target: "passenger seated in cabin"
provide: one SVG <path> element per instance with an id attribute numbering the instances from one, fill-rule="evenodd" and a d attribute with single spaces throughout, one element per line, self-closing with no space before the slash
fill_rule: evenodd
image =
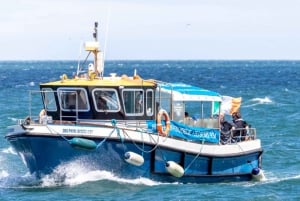
<path id="1" fill-rule="evenodd" d="M 105 100 L 100 96 L 99 96 L 97 104 L 98 109 L 103 110 L 108 110 L 108 106 L 107 105 L 106 100 Z"/>
<path id="2" fill-rule="evenodd" d="M 189 125 L 193 123 L 193 118 L 190 117 L 188 112 L 185 112 L 184 120 L 184 124 L 188 124 Z"/>
<path id="3" fill-rule="evenodd" d="M 143 94 L 141 90 L 139 93 L 138 91 L 138 93 L 135 100 L 135 112 L 137 113 L 141 113 L 143 109 Z"/>
<path id="4" fill-rule="evenodd" d="M 221 144 L 228 144 L 226 143 L 230 142 L 231 136 L 231 130 L 233 126 L 233 124 L 229 123 L 225 118 L 225 117 L 224 113 L 220 113 L 220 128 L 221 134 L 220 138 Z"/>
<path id="5" fill-rule="evenodd" d="M 241 115 L 240 112 L 235 112 L 232 114 L 233 122 L 233 141 L 237 142 L 247 140 L 247 132 L 246 128 L 248 128 L 248 126 L 247 122 L 243 120 Z"/>
<path id="6" fill-rule="evenodd" d="M 66 101 L 67 105 L 66 109 L 70 109 L 71 110 L 76 109 L 76 94 L 72 92 L 73 93 L 68 93 Z"/>

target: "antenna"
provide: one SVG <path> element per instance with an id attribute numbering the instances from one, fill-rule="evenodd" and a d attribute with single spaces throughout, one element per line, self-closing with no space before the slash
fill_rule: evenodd
<path id="1" fill-rule="evenodd" d="M 98 22 L 95 22 L 94 26 L 94 30 L 93 37 L 95 40 L 96 41 L 98 41 L 98 31 L 97 30 L 98 26 Z"/>
<path id="2" fill-rule="evenodd" d="M 104 73 L 104 68 L 105 64 L 104 60 L 106 57 L 106 51 L 108 38 L 109 26 L 111 11 L 111 2 L 109 2 L 108 12 L 107 17 L 106 30 L 104 44 L 103 54 L 102 65 L 103 68 L 102 73 L 102 78 Z"/>
<path id="3" fill-rule="evenodd" d="M 79 76 L 79 74 L 81 70 L 80 63 L 80 58 L 82 50 L 82 45 L 83 47 L 82 43 L 83 42 L 81 42 L 79 50 L 78 63 L 77 67 L 77 71 L 76 76 Z"/>

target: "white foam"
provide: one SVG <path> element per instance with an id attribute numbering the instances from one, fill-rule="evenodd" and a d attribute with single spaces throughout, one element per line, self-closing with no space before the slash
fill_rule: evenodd
<path id="1" fill-rule="evenodd" d="M 10 147 L 5 149 L 4 150 L 3 148 L 1 152 L 9 154 L 17 155 L 17 152 L 12 148 L 14 147 Z"/>
<path id="2" fill-rule="evenodd" d="M 268 172 L 264 171 L 265 175 L 265 176 L 262 181 L 256 182 L 249 182 L 245 183 L 246 186 L 263 185 L 268 184 L 272 184 L 287 181 L 296 179 L 300 179 L 300 174 L 296 175 L 283 175 L 277 176 L 272 173 L 273 172 Z"/>
<path id="3" fill-rule="evenodd" d="M 10 117 L 8 117 L 8 119 L 14 122 L 17 122 L 18 120 L 18 118 Z"/>
<path id="4" fill-rule="evenodd" d="M 161 183 L 145 178 L 128 179 L 120 178 L 116 176 L 111 172 L 102 170 L 96 170 L 83 163 L 79 160 L 78 160 L 60 165 L 56 168 L 52 174 L 44 176 L 42 179 L 42 187 L 49 187 L 61 185 L 66 185 L 70 186 L 79 185 L 87 182 L 96 181 L 106 180 L 113 181 L 120 183 L 125 183 L 137 185 L 145 185 L 149 186 L 160 185 Z"/>
<path id="5" fill-rule="evenodd" d="M 2 155 L 0 155 L 0 166 L 1 164 L 0 169 L 0 182 L 1 180 L 2 179 L 9 176 L 8 172 L 6 170 L 2 170 L 3 167 L 5 166 L 5 157 L 2 157 Z M 1 165 L 3 165 L 4 163 L 4 166 Z"/>
<path id="6" fill-rule="evenodd" d="M 286 176 L 282 175 L 282 177 L 274 176 L 274 175 L 272 176 L 270 175 L 266 178 L 268 179 L 263 180 L 263 183 L 267 183 L 268 184 L 273 183 L 277 183 L 281 182 L 286 181 L 297 179 L 300 179 L 300 175 L 294 175 Z"/>
<path id="7" fill-rule="evenodd" d="M 245 104 L 243 107 L 251 107 L 262 104 L 272 104 L 273 102 L 269 97 L 266 97 L 262 98 L 254 98 L 249 101 L 252 102 L 248 105 Z"/>
<path id="8" fill-rule="evenodd" d="M 253 98 L 252 101 L 260 103 L 261 104 L 270 103 L 274 102 L 268 97 L 263 97 L 265 98 Z"/>
<path id="9" fill-rule="evenodd" d="M 35 81 L 34 83 L 33 81 L 29 83 L 29 86 L 35 86 Z"/>
<path id="10" fill-rule="evenodd" d="M 5 178 L 9 176 L 8 172 L 4 170 L 0 171 L 0 179 L 1 179 Z"/>

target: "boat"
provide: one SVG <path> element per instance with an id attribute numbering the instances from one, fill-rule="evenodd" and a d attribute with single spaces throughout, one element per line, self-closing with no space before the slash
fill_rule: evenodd
<path id="1" fill-rule="evenodd" d="M 222 97 L 219 93 L 195 86 L 179 82 L 172 83 L 160 81 L 155 79 L 144 79 L 139 76 L 136 70 L 130 75 L 119 75 L 113 72 L 104 77 L 104 66 L 103 53 L 100 49 L 97 33 L 98 24 L 96 22 L 93 35 L 94 39 L 84 44 L 85 49 L 89 55 L 93 55 L 93 62 L 85 66 L 86 70 L 79 66 L 75 75 L 69 76 L 64 72 L 56 81 L 48 81 L 40 84 L 39 90 L 30 92 L 30 114 L 25 118 L 20 120 L 14 125 L 8 126 L 8 131 L 5 137 L 27 167 L 30 173 L 39 178 L 53 173 L 59 165 L 77 160 L 93 169 L 108 171 L 119 177 L 128 179 L 145 178 L 161 182 L 198 183 L 223 182 L 262 180 L 263 176 L 262 165 L 262 157 L 263 149 L 254 127 L 241 128 L 247 136 L 233 136 L 232 130 L 226 142 L 221 141 L 222 133 L 220 125 L 220 114 L 224 103 Z M 35 97 L 39 97 L 44 108 L 37 108 Z M 192 113 L 191 117 L 186 117 L 187 112 Z"/>

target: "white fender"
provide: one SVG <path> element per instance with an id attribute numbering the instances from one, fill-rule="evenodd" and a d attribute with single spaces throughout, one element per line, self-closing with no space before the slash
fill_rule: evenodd
<path id="1" fill-rule="evenodd" d="M 178 178 L 183 176 L 184 174 L 184 169 L 178 164 L 173 161 L 167 161 L 166 164 L 166 168 L 169 173 L 175 177 L 179 177 Z"/>
<path id="2" fill-rule="evenodd" d="M 253 168 L 252 171 L 252 176 L 253 180 L 258 181 L 266 180 L 265 179 L 265 177 L 263 172 L 262 169 L 258 168 Z"/>
<path id="3" fill-rule="evenodd" d="M 144 161 L 144 160 L 143 156 L 140 155 L 136 153 L 132 152 L 128 151 L 130 152 L 126 152 L 124 155 L 126 163 L 127 161 L 130 164 L 137 166 L 139 166 L 143 165 Z"/>

